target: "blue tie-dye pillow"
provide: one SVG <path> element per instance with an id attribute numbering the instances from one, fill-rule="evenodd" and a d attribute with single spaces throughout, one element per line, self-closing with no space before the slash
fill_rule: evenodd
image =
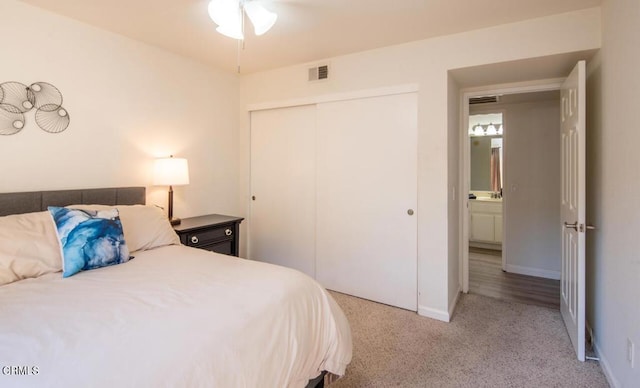
<path id="1" fill-rule="evenodd" d="M 114 208 L 107 210 L 94 211 L 73 209 L 58 207 L 48 207 L 56 227 L 62 250 L 63 264 L 63 277 L 69 277 L 83 270 L 88 270 L 123 263 L 129 261 L 129 252 L 124 237 L 118 210 Z"/>

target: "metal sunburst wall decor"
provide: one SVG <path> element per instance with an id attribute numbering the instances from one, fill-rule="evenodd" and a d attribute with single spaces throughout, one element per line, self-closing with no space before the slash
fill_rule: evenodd
<path id="1" fill-rule="evenodd" d="M 0 85 L 0 135 L 12 135 L 21 131 L 25 125 L 25 114 L 35 108 L 35 121 L 41 129 L 49 133 L 59 133 L 67 129 L 70 123 L 70 117 L 68 111 L 62 106 L 63 97 L 60 91 L 53 85 L 45 82 L 37 82 L 28 86 L 18 82 L 5 82 Z"/>

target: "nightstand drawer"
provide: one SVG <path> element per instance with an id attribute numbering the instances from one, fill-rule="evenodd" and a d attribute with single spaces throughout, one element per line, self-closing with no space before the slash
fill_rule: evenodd
<path id="1" fill-rule="evenodd" d="M 234 240 L 227 240 L 225 241 L 219 242 L 211 245 L 199 246 L 199 248 L 211 251 L 218 253 L 229 255 L 233 255 L 234 251 Z"/>
<path id="2" fill-rule="evenodd" d="M 182 244 L 188 246 L 234 256 L 238 256 L 239 252 L 239 225 L 244 218 L 215 214 L 188 218 L 182 220 L 181 224 L 173 226 L 180 239 Z"/>
<path id="3" fill-rule="evenodd" d="M 199 247 L 213 243 L 221 240 L 222 239 L 228 239 L 232 237 L 234 232 L 233 226 L 228 226 L 226 227 L 221 227 L 209 229 L 188 233 L 186 237 L 187 245 L 195 247 Z"/>

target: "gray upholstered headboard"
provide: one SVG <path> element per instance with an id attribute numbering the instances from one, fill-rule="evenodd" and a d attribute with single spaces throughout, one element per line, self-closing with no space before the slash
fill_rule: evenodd
<path id="1" fill-rule="evenodd" d="M 122 188 L 110 188 L 67 190 L 5 193 L 0 193 L 0 216 L 15 214 L 43 211 L 49 206 L 66 206 L 76 204 L 130 205 L 139 204 L 145 204 L 146 200 L 146 196 L 145 187 L 126 187 Z"/>

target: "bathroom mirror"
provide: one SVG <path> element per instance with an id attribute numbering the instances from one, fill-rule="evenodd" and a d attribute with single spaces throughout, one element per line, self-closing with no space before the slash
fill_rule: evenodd
<path id="1" fill-rule="evenodd" d="M 502 140 L 502 136 L 478 136 L 474 137 L 470 137 L 470 162 L 471 166 L 470 171 L 470 190 L 475 191 L 493 191 L 491 186 L 491 170 L 492 148 L 492 139 Z M 499 164 L 501 168 L 502 158 L 500 158 Z M 502 187 L 501 180 L 500 181 L 499 187 Z"/>

